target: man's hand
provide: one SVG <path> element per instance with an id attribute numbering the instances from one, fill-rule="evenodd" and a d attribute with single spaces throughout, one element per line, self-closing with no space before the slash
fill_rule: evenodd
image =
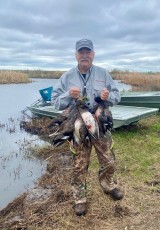
<path id="1" fill-rule="evenodd" d="M 109 92 L 105 87 L 101 92 L 100 96 L 102 100 L 107 100 L 107 99 L 109 95 Z"/>
<path id="2" fill-rule="evenodd" d="M 77 87 L 72 87 L 69 91 L 70 96 L 73 98 L 77 99 L 80 95 L 80 89 Z"/>

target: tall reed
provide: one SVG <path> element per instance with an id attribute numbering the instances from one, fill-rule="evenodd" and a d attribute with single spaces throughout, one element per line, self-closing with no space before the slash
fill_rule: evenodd
<path id="1" fill-rule="evenodd" d="M 56 79 L 60 78 L 65 71 L 54 71 L 38 70 L 26 70 L 22 72 L 27 73 L 30 78 L 41 78 L 52 79 Z"/>
<path id="2" fill-rule="evenodd" d="M 20 72 L 21 71 L 5 70 L 1 70 L 0 73 L 0 84 L 11 84 L 16 83 L 14 84 L 21 83 L 26 83 L 31 82 L 31 81 L 28 76 L 28 74 Z"/>
<path id="3" fill-rule="evenodd" d="M 119 80 L 122 82 L 126 84 L 128 84 L 132 85 L 132 90 L 135 91 L 140 91 L 138 90 L 145 91 L 156 91 L 160 90 L 160 73 L 147 73 L 131 72 L 125 71 L 127 72 L 114 71 L 110 73 L 114 80 Z"/>

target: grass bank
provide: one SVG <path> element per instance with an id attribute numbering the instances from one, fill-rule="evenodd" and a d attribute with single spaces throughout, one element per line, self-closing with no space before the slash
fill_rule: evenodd
<path id="1" fill-rule="evenodd" d="M 7 70 L 8 71 L 4 70 L 1 70 L 0 73 L 0 84 L 11 84 L 15 83 L 13 84 L 22 83 L 27 83 L 31 82 L 31 81 L 28 76 L 27 74 L 17 71 Z"/>
<path id="2" fill-rule="evenodd" d="M 43 188 L 47 194 L 50 190 L 50 195 L 46 198 L 39 197 L 28 202 L 28 193 L 23 194 L 12 202 L 4 209 L 0 211 L 0 228 L 5 230 L 10 229 L 19 229 L 40 230 L 45 229 L 49 230 L 53 229 L 60 230 L 81 230 L 85 229 L 90 230 L 96 229 L 103 230 L 131 230 L 135 229 L 142 230 L 151 230 L 160 229 L 160 173 L 160 113 L 147 119 L 142 120 L 138 123 L 127 127 L 120 128 L 113 132 L 114 146 L 117 164 L 116 180 L 122 188 L 125 195 L 123 200 L 119 201 L 113 201 L 110 197 L 105 195 L 100 188 L 98 181 L 98 162 L 94 151 L 92 151 L 91 159 L 88 176 L 88 214 L 84 217 L 76 217 L 72 210 L 73 202 L 71 191 L 70 181 L 72 174 L 72 157 L 68 151 L 67 144 L 55 149 L 50 145 L 47 145 L 42 148 L 33 149 L 31 153 L 48 160 L 47 173 L 37 182 L 37 188 Z M 22 123 L 22 127 L 28 131 L 43 136 L 47 136 L 50 132 L 46 129 L 51 121 L 48 117 L 47 119 L 37 119 L 33 120 L 28 123 Z"/>
<path id="3" fill-rule="evenodd" d="M 119 80 L 124 83 L 132 85 L 132 91 L 160 91 L 160 73 L 147 73 L 131 72 L 127 71 L 123 72 L 119 71 L 113 71 L 112 70 L 111 75 L 115 80 Z"/>

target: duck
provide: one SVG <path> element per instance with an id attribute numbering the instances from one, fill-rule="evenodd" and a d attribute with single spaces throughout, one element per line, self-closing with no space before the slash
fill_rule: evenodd
<path id="1" fill-rule="evenodd" d="M 113 119 L 111 114 L 109 110 L 107 110 L 108 106 L 106 104 L 100 97 L 96 97 L 95 100 L 96 104 L 94 108 L 94 113 L 99 125 L 100 131 L 100 132 L 104 134 L 107 130 L 111 131 L 113 128 Z"/>
<path id="2" fill-rule="evenodd" d="M 51 137 L 53 137 L 53 144 L 56 146 L 58 146 L 62 144 L 67 140 L 71 140 L 73 136 L 74 128 L 75 130 L 75 125 L 74 125 L 77 118 L 77 112 L 78 112 L 76 107 L 71 108 L 66 112 L 70 111 L 67 118 L 65 117 L 64 121 L 62 121 L 62 117 L 61 114 L 58 118 L 57 116 L 56 120 L 52 123 L 56 125 L 58 124 L 58 129 L 55 133 L 48 135 Z M 59 122 L 59 123 L 57 122 L 58 120 Z"/>
<path id="3" fill-rule="evenodd" d="M 70 107 L 56 118 L 52 123 L 52 125 L 58 125 L 58 130 L 54 133 L 49 136 L 53 138 L 52 142 L 54 146 L 58 146 L 66 141 L 66 140 L 71 141 L 71 140 L 77 145 L 82 144 L 80 143 L 85 143 L 91 138 L 98 138 L 99 136 L 99 128 L 98 123 L 94 115 L 89 112 L 84 102 L 83 98 L 78 98 L 75 103 L 75 104 Z M 64 114 L 65 114 L 69 115 L 68 116 L 67 118 Z"/>

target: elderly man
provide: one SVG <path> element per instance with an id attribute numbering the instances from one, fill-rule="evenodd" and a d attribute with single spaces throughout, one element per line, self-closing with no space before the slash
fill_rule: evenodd
<path id="1" fill-rule="evenodd" d="M 86 105 L 91 113 L 92 112 L 96 103 L 94 99 L 99 96 L 106 106 L 106 110 L 110 106 L 117 104 L 120 100 L 120 94 L 113 80 L 107 71 L 103 68 L 93 65 L 94 54 L 94 49 L 92 41 L 88 39 L 82 39 L 76 42 L 76 59 L 78 63 L 77 67 L 74 68 L 63 74 L 54 88 L 53 97 L 53 101 L 55 106 L 57 110 L 62 110 L 75 103 L 75 100 L 81 96 L 85 96 L 86 100 Z M 115 169 L 115 160 L 112 153 L 112 142 L 111 135 L 108 130 L 108 132 L 95 141 L 94 146 L 99 162 L 100 166 L 99 173 L 99 181 L 102 188 L 105 193 L 110 195 L 114 200 L 119 200 L 123 198 L 123 194 L 117 187 L 113 180 L 113 177 Z M 86 175 L 88 170 L 90 154 L 91 152 L 92 145 L 93 144 L 89 143 L 82 146 L 74 146 L 76 154 L 74 156 L 74 169 L 72 181 L 73 195 L 75 203 L 74 208 L 75 213 L 79 216 L 85 215 L 87 211 L 86 188 Z"/>

